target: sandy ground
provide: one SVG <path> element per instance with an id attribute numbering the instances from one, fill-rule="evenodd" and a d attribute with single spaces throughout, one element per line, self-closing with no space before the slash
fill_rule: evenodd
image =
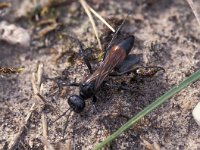
<path id="1" fill-rule="evenodd" d="M 124 34 L 134 34 L 136 38 L 135 46 L 131 53 L 141 54 L 142 58 L 142 65 L 147 66 L 153 65 L 162 67 L 167 71 L 163 74 L 159 74 L 152 78 L 146 78 L 138 80 L 133 80 L 132 75 L 128 75 L 121 77 L 109 77 L 107 82 L 111 84 L 124 84 L 132 90 L 121 90 L 114 88 L 110 88 L 105 85 L 97 95 L 98 99 L 96 106 L 99 113 L 95 113 L 90 100 L 87 101 L 86 109 L 80 114 L 73 113 L 67 114 L 55 123 L 48 125 L 48 140 L 54 144 L 62 143 L 66 144 L 70 142 L 73 149 L 92 149 L 96 144 L 104 139 L 150 103 L 163 94 L 169 89 L 187 77 L 200 67 L 200 59 L 199 45 L 200 29 L 194 16 L 186 1 L 180 0 L 173 1 L 171 0 L 122 1 L 118 0 L 114 1 L 98 1 L 94 0 L 89 2 L 92 7 L 107 19 L 112 16 L 117 19 L 123 19 L 127 12 L 131 11 L 126 24 L 123 29 Z M 63 27 L 48 34 L 44 38 L 32 39 L 30 48 L 23 48 L 19 46 L 11 45 L 2 41 L 0 49 L 0 66 L 7 66 L 18 67 L 25 66 L 25 72 L 15 75 L 4 75 L 0 76 L 0 149 L 9 146 L 18 132 L 31 108 L 32 105 L 35 101 L 37 108 L 31 117 L 27 127 L 16 145 L 16 149 L 43 149 L 43 144 L 39 139 L 42 134 L 42 121 L 41 119 L 42 111 L 46 114 L 48 123 L 54 120 L 69 107 L 67 103 L 67 99 L 70 94 L 78 93 L 78 88 L 71 87 L 58 92 L 54 92 L 58 89 L 54 81 L 45 80 L 45 77 L 55 78 L 54 77 L 62 76 L 62 71 L 66 68 L 65 79 L 66 82 L 81 81 L 89 74 L 87 68 L 83 63 L 77 53 L 79 48 L 68 37 L 58 38 L 59 33 L 73 31 L 84 44 L 85 48 L 90 47 L 94 47 L 92 53 L 96 54 L 98 46 L 90 24 L 88 18 L 78 2 L 70 2 L 53 8 L 58 15 L 58 21 L 64 24 Z M 172 150 L 195 150 L 200 149 L 200 134 L 199 127 L 192 117 L 192 110 L 199 100 L 200 81 L 198 81 L 181 92 L 145 118 L 136 125 L 123 134 L 108 146 L 107 149 L 116 149 L 131 150 L 148 149 L 144 144 L 144 140 L 150 143 L 157 143 L 161 149 Z M 41 93 L 44 97 L 54 108 L 47 107 L 41 110 L 42 106 L 41 100 L 35 97 L 33 91 L 31 81 L 32 73 L 36 71 L 38 62 L 44 63 L 44 68 L 42 84 L 43 88 Z M 22 3 L 15 1 L 10 10 L 1 16 L 1 20 L 5 20 L 23 27 L 32 32 L 34 24 L 30 22 L 30 18 L 16 19 L 16 15 L 19 7 Z M 61 50 L 68 50 L 64 56 L 60 59 L 56 65 L 52 62 Z M 100 33 L 105 35 L 101 21 L 97 21 L 98 28 Z M 63 136 L 62 131 L 65 124 L 68 124 Z M 98 64 L 97 60 L 92 62 L 94 68 Z M 38 30 L 34 30 L 32 37 L 36 36 Z M 198 10 L 200 8 L 199 2 L 195 1 Z M 72 66 L 68 61 L 72 59 Z"/>

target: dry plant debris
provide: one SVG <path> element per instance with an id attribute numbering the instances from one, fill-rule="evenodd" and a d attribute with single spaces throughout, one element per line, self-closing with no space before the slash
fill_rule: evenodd
<path id="1" fill-rule="evenodd" d="M 101 50 L 102 52 L 102 47 L 99 37 L 96 25 L 90 11 L 89 10 L 88 3 L 87 5 L 86 1 L 82 0 L 79 0 L 79 1 L 83 7 L 85 11 L 88 16 L 93 28 L 95 35 L 96 36 L 100 51 Z"/>
<path id="2" fill-rule="evenodd" d="M 14 150 L 15 148 L 15 147 L 19 141 L 21 136 L 25 131 L 27 128 L 28 123 L 29 125 L 29 121 L 31 116 L 35 110 L 35 103 L 33 103 L 30 109 L 30 110 L 27 115 L 23 124 L 18 132 L 14 137 L 14 138 L 10 140 L 9 149 L 10 150 Z"/>
<path id="3" fill-rule="evenodd" d="M 22 73 L 20 72 L 24 71 L 25 68 L 23 67 L 19 68 L 5 67 L 1 67 L 0 65 L 0 74 L 11 74 Z"/>
<path id="4" fill-rule="evenodd" d="M 27 129 L 27 125 L 29 124 L 30 117 L 32 116 L 34 111 L 35 111 L 38 106 L 35 105 L 38 103 L 34 102 L 31 107 L 27 115 L 23 124 L 18 132 L 10 142 L 9 147 L 10 150 L 16 149 L 15 148 L 15 147 L 18 143 L 22 135 L 25 131 Z M 42 83 L 37 82 L 35 74 L 32 75 L 32 81 L 31 79 L 32 83 L 33 91 L 35 95 L 39 93 L 40 86 L 39 85 Z M 43 72 L 42 71 L 42 66 L 44 65 L 40 64 L 39 63 L 37 74 L 37 80 L 38 78 L 40 82 L 41 81 L 41 80 L 42 76 L 41 78 Z M 36 84 L 38 83 L 38 85 Z"/>
<path id="5" fill-rule="evenodd" d="M 0 9 L 5 9 L 3 8 L 11 7 L 13 5 L 9 2 L 0 2 Z"/>
<path id="6" fill-rule="evenodd" d="M 99 55 L 99 59 L 101 60 L 103 56 L 103 48 L 101 42 L 99 38 L 99 36 L 96 25 L 94 21 L 94 17 L 93 19 L 91 12 L 101 21 L 113 32 L 115 32 L 115 29 L 109 24 L 108 23 L 105 19 L 102 18 L 104 17 L 102 17 L 90 6 L 88 4 L 85 0 L 79 0 L 79 1 L 84 9 L 86 13 L 88 16 L 93 28 L 94 32 L 95 35 L 99 46 L 100 51 L 101 51 Z"/>
<path id="7" fill-rule="evenodd" d="M 49 24 L 47 26 L 41 29 L 38 33 L 39 37 L 45 37 L 48 33 L 57 29 L 61 24 L 56 22 L 56 20 L 54 19 L 50 19 L 46 20 L 43 20 L 37 24 L 41 26 L 45 24 Z"/>

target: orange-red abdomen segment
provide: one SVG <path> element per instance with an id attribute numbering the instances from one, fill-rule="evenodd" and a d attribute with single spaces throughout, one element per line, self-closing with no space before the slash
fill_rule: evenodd
<path id="1" fill-rule="evenodd" d="M 128 55 L 132 48 L 134 44 L 135 38 L 134 36 L 131 36 L 125 39 L 116 46 L 118 46 L 122 48 L 124 50 L 125 50 L 127 55 Z"/>

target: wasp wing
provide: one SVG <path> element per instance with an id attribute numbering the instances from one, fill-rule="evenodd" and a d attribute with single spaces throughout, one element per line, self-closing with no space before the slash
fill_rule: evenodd
<path id="1" fill-rule="evenodd" d="M 95 81 L 95 90 L 97 90 L 100 86 L 104 80 L 112 71 L 116 66 L 120 64 L 124 61 L 126 57 L 126 53 L 122 48 L 118 46 L 114 46 L 109 52 L 106 56 L 104 60 L 97 70 L 85 81 L 88 82 Z"/>

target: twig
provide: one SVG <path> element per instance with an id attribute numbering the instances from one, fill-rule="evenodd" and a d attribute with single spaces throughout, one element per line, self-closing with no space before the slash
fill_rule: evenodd
<path id="1" fill-rule="evenodd" d="M 44 104 L 44 106 L 48 104 L 49 105 L 51 106 L 44 98 L 40 93 L 41 88 L 41 84 L 43 71 L 43 64 L 39 63 L 41 64 L 38 64 L 37 72 L 37 81 L 36 78 L 36 74 L 34 73 L 33 73 L 31 82 L 32 82 L 33 89 L 35 96 L 41 100 Z M 54 149 L 48 141 L 47 138 L 48 140 L 48 129 L 46 115 L 43 111 L 42 114 L 42 121 L 43 137 L 42 136 L 41 140 L 44 144 L 44 150 L 54 150 Z M 37 82 L 37 86 L 36 84 Z"/>
<path id="2" fill-rule="evenodd" d="M 48 139 L 48 129 L 47 122 L 46 115 L 43 111 L 42 113 L 42 125 L 43 133 L 43 137 L 46 139 Z M 47 150 L 47 146 L 45 144 L 44 149 L 45 150 Z"/>
<path id="3" fill-rule="evenodd" d="M 38 90 L 40 91 L 41 84 L 43 71 L 43 64 L 41 63 L 38 64 L 37 76 L 37 80 Z"/>
<path id="4" fill-rule="evenodd" d="M 47 101 L 44 97 L 40 94 L 36 84 L 37 80 L 36 82 L 36 75 L 34 72 L 32 75 L 32 79 L 31 79 L 33 91 L 34 95 L 43 102 L 44 106 L 52 106 L 50 107 L 54 108 L 52 104 L 48 102 Z"/>
<path id="5" fill-rule="evenodd" d="M 89 10 L 88 5 L 85 0 L 79 0 L 79 1 L 83 7 L 85 11 L 88 16 L 93 28 L 95 35 L 97 39 L 98 44 L 101 51 L 102 51 L 102 47 L 99 37 L 95 23 L 93 18 Z"/>
<path id="6" fill-rule="evenodd" d="M 42 66 L 38 65 L 37 76 L 37 80 L 36 77 L 36 73 L 33 73 L 32 76 L 31 81 L 33 90 L 34 96 L 36 96 L 37 99 L 36 100 L 40 99 L 43 103 L 43 107 L 46 105 L 52 106 L 52 105 L 48 103 L 45 99 L 40 93 L 39 90 L 40 92 L 41 84 L 41 80 L 43 71 L 42 70 Z M 39 84 L 36 84 L 37 83 Z"/>
<path id="7" fill-rule="evenodd" d="M 42 100 L 43 103 L 46 104 L 48 103 L 45 99 L 41 94 L 37 93 L 36 96 L 41 100 Z"/>
<path id="8" fill-rule="evenodd" d="M 41 100 L 42 100 L 42 101 L 45 105 L 47 102 L 43 96 L 41 95 L 39 91 L 40 91 L 41 86 L 41 82 L 43 71 L 43 64 L 39 64 L 38 66 L 37 73 L 37 77 L 36 79 L 36 74 L 34 73 L 33 72 L 31 80 L 34 94 L 36 96 Z"/>
<path id="9" fill-rule="evenodd" d="M 42 94 L 41 96 L 37 87 L 36 82 L 37 82 L 36 79 L 35 73 L 32 74 L 32 79 L 31 79 L 33 91 L 34 95 L 36 96 L 41 100 L 42 100 L 43 103 L 46 103 L 46 101 L 42 96 Z"/>
<path id="10" fill-rule="evenodd" d="M 33 92 L 36 96 L 37 93 L 39 93 L 36 83 L 36 74 L 34 73 L 33 72 L 31 80 L 33 91 Z"/>
<path id="11" fill-rule="evenodd" d="M 43 111 L 42 114 L 42 120 L 43 132 L 43 136 L 47 138 L 48 130 L 47 122 L 46 115 Z"/>
<path id="12" fill-rule="evenodd" d="M 200 27 L 200 16 L 197 12 L 194 6 L 194 4 L 193 0 L 187 0 L 187 1 L 191 8 L 196 18 L 199 25 Z"/>
<path id="13" fill-rule="evenodd" d="M 54 23 L 44 28 L 38 32 L 39 37 L 43 37 L 47 35 L 48 33 L 57 29 L 61 24 L 57 23 Z"/>
<path id="14" fill-rule="evenodd" d="M 100 16 L 94 9 L 87 4 L 87 5 L 91 12 L 105 24 L 112 32 L 115 32 L 115 30 L 112 26 L 107 23 L 105 19 Z"/>
<path id="15" fill-rule="evenodd" d="M 25 130 L 27 125 L 28 125 L 29 120 L 32 114 L 35 109 L 35 103 L 33 103 L 28 114 L 27 114 L 24 125 L 21 127 L 19 131 L 16 135 L 12 141 L 12 142 L 9 147 L 9 150 L 13 150 L 14 149 L 22 134 Z"/>

